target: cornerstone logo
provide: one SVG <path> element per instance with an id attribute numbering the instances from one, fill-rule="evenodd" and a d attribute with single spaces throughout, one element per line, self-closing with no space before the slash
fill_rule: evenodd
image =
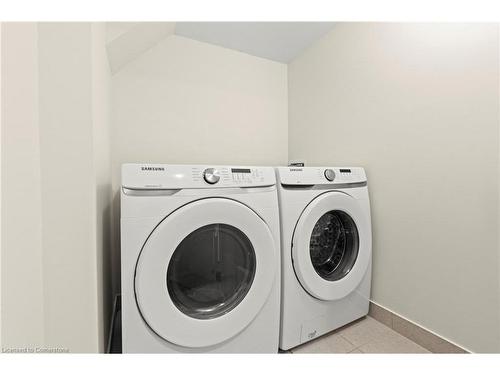
<path id="1" fill-rule="evenodd" d="M 30 354 L 35 353 L 69 353 L 69 349 L 67 348 L 58 348 L 36 347 L 24 347 L 14 348 L 6 347 L 2 347 L 1 352 L 4 353 L 8 354 L 21 353 L 26 353 Z"/>

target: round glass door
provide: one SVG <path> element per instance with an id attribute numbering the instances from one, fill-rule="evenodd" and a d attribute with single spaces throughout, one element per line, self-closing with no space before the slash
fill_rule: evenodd
<path id="1" fill-rule="evenodd" d="M 312 296 L 321 300 L 330 301 L 341 299 L 354 291 L 366 275 L 371 259 L 371 230 L 369 213 L 364 202 L 342 192 L 332 191 L 320 195 L 311 201 L 302 213 L 296 225 L 292 240 L 292 258 L 294 271 L 302 287 Z"/>
<path id="2" fill-rule="evenodd" d="M 230 311 L 242 301 L 249 290 L 255 275 L 256 257 L 252 244 L 246 235 L 234 226 L 218 223 L 204 226 L 190 233 L 176 248 L 169 263 L 167 274 L 167 286 L 170 297 L 177 308 L 185 314 L 195 319 L 212 319 L 225 314 Z"/>
<path id="3" fill-rule="evenodd" d="M 313 228 L 310 239 L 310 255 L 313 267 L 319 276 L 328 281 L 336 281 L 342 279 L 350 272 L 356 261 L 359 249 L 359 237 L 356 225 L 351 217 L 345 212 L 338 210 L 332 210 L 322 215 L 316 223 Z"/>
<path id="4" fill-rule="evenodd" d="M 269 227 L 265 221 L 247 206 L 231 199 L 215 197 L 192 201 L 169 214 L 154 229 L 144 243 L 135 267 L 134 286 L 137 307 L 144 322 L 160 337 L 173 344 L 188 348 L 201 348 L 219 344 L 235 336 L 251 323 L 263 307 L 276 284 L 279 261 L 279 251 Z"/>

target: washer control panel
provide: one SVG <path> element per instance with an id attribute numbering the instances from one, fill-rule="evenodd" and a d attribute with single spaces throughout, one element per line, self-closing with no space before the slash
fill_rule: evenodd
<path id="1" fill-rule="evenodd" d="M 124 164 L 122 167 L 122 185 L 124 188 L 141 190 L 148 189 L 172 189 L 195 188 L 252 187 L 271 186 L 276 184 L 275 170 L 271 167 L 229 166 L 187 165 L 172 165 L 156 164 L 152 165 L 134 164 Z"/>
<path id="2" fill-rule="evenodd" d="M 230 170 L 233 182 L 238 183 L 251 183 L 254 181 L 260 181 L 260 182 L 264 181 L 264 173 L 262 169 L 256 168 L 231 168 Z"/>
<path id="3" fill-rule="evenodd" d="M 317 185 L 326 184 L 330 185 L 334 184 L 338 185 L 343 184 L 357 184 L 366 183 L 367 179 L 364 169 L 359 167 L 280 167 L 278 170 L 279 182 L 283 185 Z"/>

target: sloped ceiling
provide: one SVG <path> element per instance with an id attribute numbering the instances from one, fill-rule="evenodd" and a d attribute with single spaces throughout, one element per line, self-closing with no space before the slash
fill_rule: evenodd
<path id="1" fill-rule="evenodd" d="M 168 36 L 174 34 L 231 49 L 256 56 L 284 63 L 290 62 L 312 44 L 332 29 L 334 22 L 176 22 L 112 22 L 107 24 L 107 47 L 109 60 L 112 72 L 115 73 L 128 63 L 142 54 Z"/>
<path id="2" fill-rule="evenodd" d="M 142 22 L 138 23 L 130 22 L 107 23 L 107 49 L 109 62 L 112 73 L 115 73 L 128 63 L 141 55 L 159 42 L 174 33 L 175 23 L 171 22 Z"/>
<path id="3" fill-rule="evenodd" d="M 326 22 L 182 22 L 176 24 L 175 34 L 232 49 L 256 56 L 284 63 L 288 63 L 314 42 L 332 29 L 334 23 Z"/>

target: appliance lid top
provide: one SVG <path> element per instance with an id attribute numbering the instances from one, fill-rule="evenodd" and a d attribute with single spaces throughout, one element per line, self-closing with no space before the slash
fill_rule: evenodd
<path id="1" fill-rule="evenodd" d="M 180 165 L 158 164 L 122 164 L 122 187 L 134 190 L 148 190 L 222 188 L 247 187 L 255 187 L 272 186 L 276 184 L 276 178 L 272 167 L 240 166 L 202 165 Z"/>
<path id="2" fill-rule="evenodd" d="M 349 185 L 353 184 L 360 185 L 365 185 L 367 181 L 366 175 L 364 169 L 360 167 L 299 167 L 292 166 L 288 167 L 278 167 L 278 176 L 279 182 L 283 185 L 299 186 L 312 185 Z"/>

